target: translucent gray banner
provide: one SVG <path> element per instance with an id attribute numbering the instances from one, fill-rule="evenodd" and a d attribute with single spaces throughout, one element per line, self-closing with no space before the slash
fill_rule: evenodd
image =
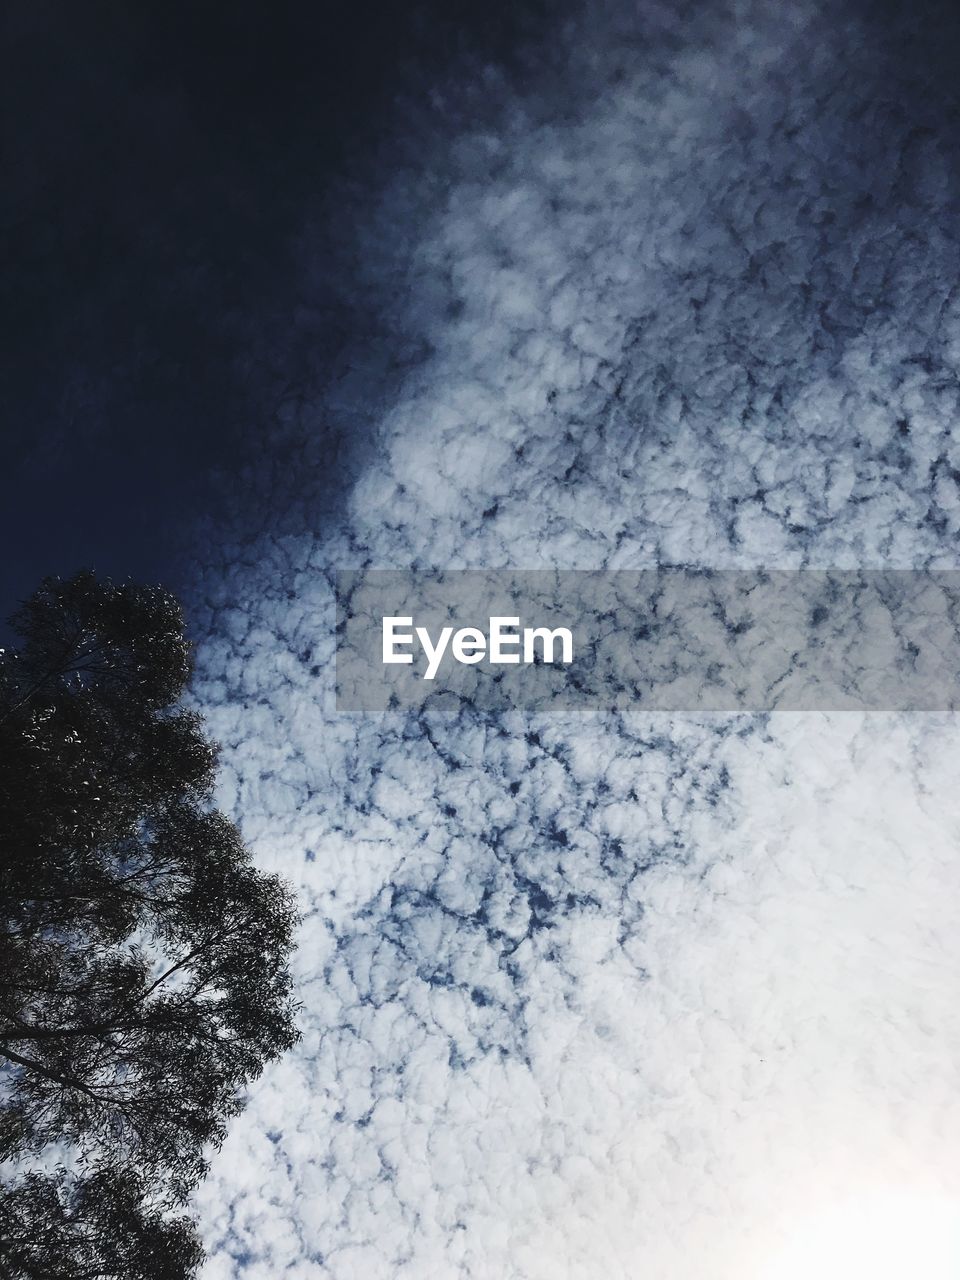
<path id="1" fill-rule="evenodd" d="M 336 695 L 340 710 L 370 712 L 419 705 L 440 695 L 462 699 L 483 710 L 629 705 L 673 712 L 803 710 L 952 711 L 960 702 L 960 571 L 705 571 L 671 569 L 655 571 L 341 571 L 337 576 Z"/>

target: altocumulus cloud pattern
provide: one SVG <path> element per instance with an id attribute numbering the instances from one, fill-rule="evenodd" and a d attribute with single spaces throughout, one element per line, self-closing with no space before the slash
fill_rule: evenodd
<path id="1" fill-rule="evenodd" d="M 264 864 L 297 882 L 305 913 L 298 958 L 304 1043 L 262 1079 L 200 1194 L 210 1280 L 329 1276 L 335 1279 L 736 1280 L 757 1276 L 807 1219 L 851 1193 L 960 1194 L 958 858 L 960 732 L 953 717 L 830 713 L 693 717 L 614 710 L 492 716 L 442 698 L 405 714 L 337 715 L 333 701 L 333 570 L 347 567 L 616 568 L 957 568 L 960 488 L 957 158 L 945 143 L 946 81 L 905 47 L 931 36 L 898 15 L 802 2 L 776 7 L 745 2 L 690 9 L 610 3 L 561 9 L 510 71 L 463 61 L 431 86 L 432 109 L 399 106 L 391 137 L 303 227 L 303 290 L 331 266 L 310 256 L 314 235 L 335 243 L 344 304 L 372 319 L 330 364 L 315 395 L 282 399 L 229 531 L 207 532 L 190 609 L 201 625 L 197 698 L 225 750 L 222 795 Z"/>

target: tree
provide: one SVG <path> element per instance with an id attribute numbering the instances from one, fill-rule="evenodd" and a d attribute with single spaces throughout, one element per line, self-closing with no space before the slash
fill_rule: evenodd
<path id="1" fill-rule="evenodd" d="M 26 1182 L 18 1206 L 61 1203 L 61 1238 L 75 1240 L 91 1203 L 88 1186 L 128 1189 L 93 1234 L 130 1224 L 131 1186 L 163 1186 L 171 1204 L 182 1203 L 206 1169 L 206 1151 L 222 1142 L 229 1118 L 241 1108 L 244 1087 L 298 1039 L 288 960 L 297 915 L 284 883 L 255 869 L 235 827 L 211 806 L 217 749 L 204 737 L 201 718 L 179 705 L 191 668 L 180 607 L 164 590 L 101 582 L 87 571 L 66 582 L 48 579 L 11 621 L 24 643 L 0 662 L 0 1158 L 26 1157 L 66 1143 L 77 1169 L 56 1183 Z M 12 1248 L 0 1228 L 0 1260 Z"/>
<path id="2" fill-rule="evenodd" d="M 143 1180 L 135 1175 L 98 1174 L 84 1179 L 73 1179 L 62 1167 L 52 1177 L 30 1172 L 14 1186 L 0 1191 L 3 1248 L 0 1252 L 0 1279 L 26 1278 L 37 1280 L 158 1280 L 194 1274 L 203 1255 L 191 1221 L 184 1215 L 167 1212 L 151 1201 Z"/>

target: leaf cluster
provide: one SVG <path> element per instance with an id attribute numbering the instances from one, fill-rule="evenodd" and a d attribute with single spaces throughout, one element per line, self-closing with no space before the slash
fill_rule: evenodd
<path id="1" fill-rule="evenodd" d="M 187 1276 L 195 1265 L 182 1219 L 168 1217 L 206 1172 L 208 1152 L 220 1143 L 250 1081 L 297 1040 L 289 961 L 297 913 L 285 884 L 255 868 L 236 828 L 211 804 L 217 757 L 198 716 L 179 705 L 190 674 L 190 653 L 177 600 L 161 589 L 106 583 L 86 571 L 67 581 L 48 579 L 12 620 L 24 643 L 0 660 L 0 1158 L 17 1160 L 65 1149 L 71 1158 L 54 1177 L 33 1172 L 5 1192 L 9 1228 L 0 1227 L 0 1263 L 10 1275 L 53 1275 L 43 1246 L 24 1254 L 29 1222 L 47 1215 L 58 1253 L 75 1241 L 77 1275 L 84 1274 L 90 1237 L 113 1231 L 105 1257 L 121 1258 L 136 1221 L 155 1238 L 161 1272 L 98 1263 L 100 1275 Z"/>

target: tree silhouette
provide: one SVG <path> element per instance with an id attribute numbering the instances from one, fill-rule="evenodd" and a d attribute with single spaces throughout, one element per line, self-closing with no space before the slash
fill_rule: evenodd
<path id="1" fill-rule="evenodd" d="M 194 1274 L 203 1254 L 190 1220 L 151 1202 L 142 1179 L 133 1174 L 100 1174 L 73 1180 L 62 1167 L 52 1177 L 30 1172 L 15 1185 L 0 1191 L 3 1249 L 0 1253 L 0 1278 L 26 1277 L 30 1280 L 152 1280 L 165 1280 Z"/>
<path id="2" fill-rule="evenodd" d="M 204 736 L 200 717 L 178 705 L 191 669 L 180 606 L 162 589 L 104 583 L 85 571 L 69 581 L 47 580 L 11 621 L 24 644 L 0 662 L 0 1158 L 24 1158 L 66 1147 L 74 1163 L 52 1180 L 27 1179 L 12 1192 L 10 1220 L 28 1224 L 47 1205 L 59 1255 L 77 1242 L 76 1275 L 84 1274 L 90 1237 L 113 1231 L 104 1256 L 122 1256 L 123 1232 L 151 1232 L 167 1270 L 141 1274 L 188 1275 L 193 1254 L 166 1231 L 159 1203 L 181 1204 L 206 1169 L 205 1151 L 223 1141 L 228 1119 L 241 1108 L 243 1087 L 297 1040 L 288 959 L 296 916 L 283 882 L 255 869 L 235 827 L 211 805 L 217 750 Z M 26 1256 L 0 1225 L 0 1261 Z M 164 1188 L 161 1200 L 143 1208 L 143 1187 Z M 93 1203 L 110 1207 L 90 1218 Z"/>

